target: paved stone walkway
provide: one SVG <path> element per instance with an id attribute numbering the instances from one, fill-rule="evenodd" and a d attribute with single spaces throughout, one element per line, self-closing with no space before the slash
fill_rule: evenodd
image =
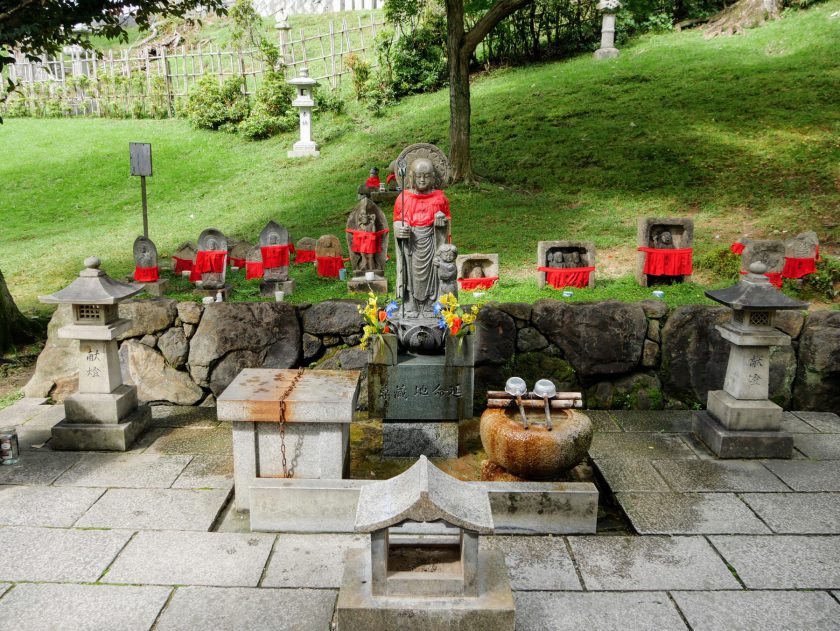
<path id="1" fill-rule="evenodd" d="M 119 454 L 53 452 L 49 447 L 49 429 L 62 415 L 61 408 L 25 399 L 0 412 L 0 426 L 17 425 L 23 450 L 21 464 L 0 469 L 0 630 L 73 630 L 330 629 L 345 549 L 368 546 L 367 536 L 248 533 L 246 519 L 226 510 L 232 490 L 230 428 L 216 421 L 213 409 L 154 407 L 154 426 L 129 453 Z M 610 486 L 639 535 L 485 538 L 483 545 L 504 550 L 517 603 L 517 629 L 696 630 L 840 629 L 840 417 L 825 413 L 787 413 L 785 428 L 795 434 L 796 456 L 792 461 L 717 461 L 689 432 L 690 412 L 589 412 L 598 429 L 590 452 L 597 471 Z"/>

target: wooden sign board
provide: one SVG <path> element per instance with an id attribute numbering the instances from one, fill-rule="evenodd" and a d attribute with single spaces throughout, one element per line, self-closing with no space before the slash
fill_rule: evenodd
<path id="1" fill-rule="evenodd" d="M 152 176 L 152 167 L 151 144 L 147 143 L 129 143 L 130 153 L 130 167 L 132 176 Z"/>

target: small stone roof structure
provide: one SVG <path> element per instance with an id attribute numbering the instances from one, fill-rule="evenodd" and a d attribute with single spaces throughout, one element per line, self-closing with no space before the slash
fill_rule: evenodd
<path id="1" fill-rule="evenodd" d="M 50 295 L 44 296 L 39 296 L 39 301 L 50 304 L 79 304 L 102 305 L 116 304 L 143 291 L 143 285 L 125 283 L 112 279 L 103 271 L 99 269 L 101 262 L 97 257 L 88 257 L 84 262 L 86 267 L 70 285 Z"/>
<path id="2" fill-rule="evenodd" d="M 804 309 L 808 308 L 808 303 L 792 299 L 775 288 L 764 274 L 768 268 L 762 262 L 755 262 L 750 265 L 750 272 L 735 285 L 719 290 L 704 291 L 706 296 L 734 310 L 750 309 L 759 310 L 779 310 Z"/>
<path id="3" fill-rule="evenodd" d="M 400 524 L 405 521 L 426 522 L 441 520 L 458 527 L 483 534 L 492 534 L 495 530 L 487 492 L 467 483 L 455 479 L 429 463 L 426 456 L 421 455 L 418 461 L 405 472 L 388 480 L 362 487 L 358 503 L 354 531 L 359 532 L 372 532 Z"/>

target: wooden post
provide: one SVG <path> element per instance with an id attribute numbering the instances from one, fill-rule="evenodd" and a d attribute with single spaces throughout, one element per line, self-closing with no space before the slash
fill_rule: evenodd
<path id="1" fill-rule="evenodd" d="M 331 65 L 331 82 L 333 89 L 337 89 L 336 72 L 335 43 L 334 22 L 331 20 L 329 24 L 330 47 Z"/>
<path id="2" fill-rule="evenodd" d="M 168 113 L 170 117 L 174 117 L 174 109 L 173 94 L 169 62 L 165 52 L 165 48 L 161 46 L 161 64 L 163 67 Z"/>
<path id="3" fill-rule="evenodd" d="M 148 228 L 147 205 L 146 180 L 146 176 L 141 176 L 141 195 L 143 214 L 143 231 L 144 237 L 148 238 Z"/>

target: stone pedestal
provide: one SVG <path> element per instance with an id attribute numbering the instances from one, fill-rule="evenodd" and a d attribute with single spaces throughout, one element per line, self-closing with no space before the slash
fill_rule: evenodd
<path id="1" fill-rule="evenodd" d="M 215 297 L 221 291 L 224 300 L 227 300 L 233 288 L 229 285 L 225 285 L 224 287 L 218 288 L 211 288 L 197 287 L 193 289 L 193 294 L 204 297 L 210 296 Z"/>
<path id="2" fill-rule="evenodd" d="M 367 280 L 364 276 L 360 276 L 352 278 L 347 282 L 348 292 L 353 293 L 365 293 L 372 292 L 376 294 L 388 294 L 388 286 L 387 279 L 378 275 L 374 280 Z"/>
<path id="3" fill-rule="evenodd" d="M 284 443 L 289 477 L 340 479 L 346 474 L 349 463 L 349 428 L 357 402 L 359 371 L 306 371 L 284 399 L 284 395 L 297 375 L 296 370 L 244 369 L 217 399 L 217 413 L 219 420 L 233 422 L 234 479 L 236 508 L 240 510 L 250 509 L 250 485 L 258 478 L 283 478 L 282 452 Z M 281 436 L 281 401 L 285 402 L 285 436 Z"/>
<path id="4" fill-rule="evenodd" d="M 170 281 L 167 279 L 160 279 L 156 281 L 143 283 L 143 287 L 146 292 L 153 296 L 159 297 L 163 295 L 169 288 Z"/>
<path id="5" fill-rule="evenodd" d="M 291 279 L 283 281 L 279 281 L 265 280 L 260 283 L 260 296 L 273 297 L 276 291 L 283 291 L 287 296 L 294 293 L 295 285 L 295 281 Z"/>
<path id="6" fill-rule="evenodd" d="M 152 420 L 150 407 L 142 406 L 135 408 L 128 416 L 117 422 L 110 423 L 70 421 L 66 419 L 53 426 L 50 446 L 56 450 L 99 451 L 127 451 L 135 441 L 149 426 Z"/>
<path id="7" fill-rule="evenodd" d="M 602 18 L 602 28 L 600 48 L 594 54 L 595 59 L 606 59 L 619 57 L 620 51 L 614 46 L 615 38 L 615 26 L 616 16 L 614 12 L 604 12 Z"/>
<path id="8" fill-rule="evenodd" d="M 406 421 L 383 421 L 382 434 L 383 443 L 382 456 L 388 458 L 413 458 L 421 454 L 435 458 L 457 458 L 459 445 L 459 425 L 457 421 L 414 422 Z"/>
<path id="9" fill-rule="evenodd" d="M 692 429 L 717 456 L 722 459 L 751 459 L 755 458 L 786 459 L 791 458 L 793 446 L 793 436 L 784 432 L 771 430 L 767 431 L 758 431 L 728 430 L 707 411 L 694 412 Z"/>

